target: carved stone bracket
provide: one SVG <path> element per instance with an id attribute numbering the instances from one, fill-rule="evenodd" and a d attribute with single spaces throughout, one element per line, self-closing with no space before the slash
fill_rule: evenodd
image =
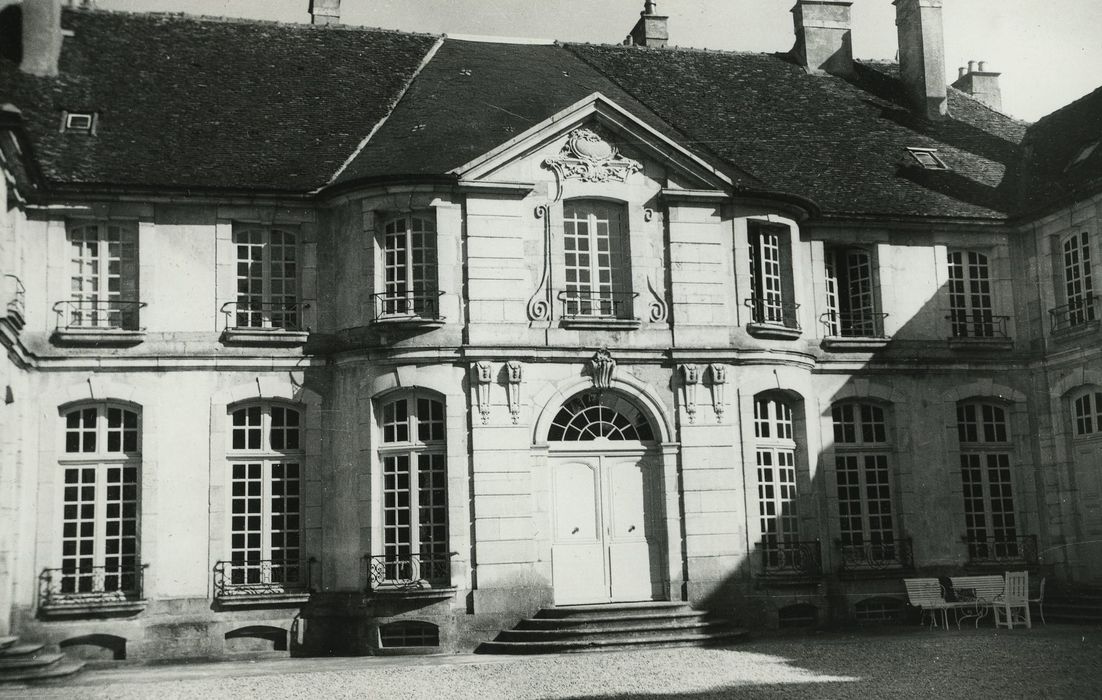
<path id="1" fill-rule="evenodd" d="M 520 388 L 522 380 L 523 366 L 519 361 L 511 360 L 506 363 L 507 385 L 507 396 L 510 414 L 513 424 L 517 424 L 519 420 L 521 400 L 520 399 Z"/>
<path id="2" fill-rule="evenodd" d="M 606 349 L 598 350 L 589 362 L 593 382 L 596 389 L 605 389 L 610 388 L 613 375 L 616 366 L 616 362 L 612 357 L 610 352 Z"/>
<path id="3" fill-rule="evenodd" d="M 535 291 L 529 300 L 527 306 L 528 317 L 532 321 L 549 321 L 551 317 L 551 309 L 552 303 L 550 287 L 551 265 L 551 256 L 550 252 L 551 236 L 549 209 L 547 205 L 541 204 L 535 208 L 534 213 L 537 219 L 541 219 L 544 223 L 543 248 L 543 261 L 540 280 Z"/>
<path id="4" fill-rule="evenodd" d="M 697 391 L 700 381 L 700 369 L 697 365 L 687 364 L 682 364 L 679 368 L 681 374 L 684 402 L 687 415 L 690 423 L 695 423 L 696 411 Z"/>
<path id="5" fill-rule="evenodd" d="M 492 373 L 492 364 L 488 361 L 478 361 L 473 368 L 476 385 L 476 395 L 482 424 L 487 424 L 490 416 L 490 388 L 493 380 Z"/>
<path id="6" fill-rule="evenodd" d="M 647 280 L 648 290 L 652 296 L 652 300 L 649 305 L 649 320 L 653 323 L 663 323 L 667 321 L 668 317 L 668 306 L 662 293 L 655 289 L 655 287 L 649 274 Z"/>
<path id="7" fill-rule="evenodd" d="M 642 166 L 638 161 L 620 156 L 618 148 L 594 130 L 587 128 L 579 128 L 570 132 L 565 145 L 559 155 L 546 158 L 542 164 L 555 172 L 558 189 L 555 201 L 561 199 L 563 191 L 563 181 L 570 179 L 578 179 L 584 182 L 598 183 L 611 182 L 626 182 L 629 175 L 642 170 Z"/>
<path id="8" fill-rule="evenodd" d="M 710 364 L 711 382 L 711 387 L 713 408 L 716 415 L 717 422 L 722 422 L 725 406 L 725 387 L 727 380 L 727 370 L 726 366 L 718 364 Z"/>

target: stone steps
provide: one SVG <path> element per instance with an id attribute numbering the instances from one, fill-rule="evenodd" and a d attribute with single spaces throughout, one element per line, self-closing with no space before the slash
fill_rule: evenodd
<path id="1" fill-rule="evenodd" d="M 40 680 L 63 677 L 77 672 L 84 666 L 83 662 L 70 660 L 55 648 L 36 643 L 20 643 L 16 637 L 0 637 L 0 683 L 5 682 Z"/>
<path id="2" fill-rule="evenodd" d="M 642 647 L 722 644 L 731 643 L 745 637 L 746 632 L 727 620 L 717 619 L 692 609 L 685 603 L 635 603 L 585 606 L 562 606 L 543 609 L 533 617 L 521 621 L 512 630 L 504 630 L 492 641 L 482 644 L 476 651 L 480 653 L 515 654 L 532 654 L 625 649 Z"/>

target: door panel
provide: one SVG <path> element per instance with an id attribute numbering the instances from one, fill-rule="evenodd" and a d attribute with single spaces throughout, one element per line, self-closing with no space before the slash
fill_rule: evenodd
<path id="1" fill-rule="evenodd" d="M 604 545 L 600 520 L 600 475 L 599 460 L 594 458 L 583 461 L 575 460 L 553 463 L 553 493 L 555 513 L 555 529 L 552 550 L 552 572 L 556 604 L 575 604 L 607 601 L 606 573 L 604 563 Z"/>
<path id="2" fill-rule="evenodd" d="M 653 466 L 649 460 L 635 456 L 628 458 L 605 457 L 602 463 L 608 484 L 607 495 L 609 565 L 612 600 L 625 602 L 654 599 L 656 572 L 652 566 L 652 549 L 657 549 L 657 543 L 647 536 L 656 529 L 652 523 L 657 518 L 654 508 L 653 488 L 648 488 L 653 481 Z"/>

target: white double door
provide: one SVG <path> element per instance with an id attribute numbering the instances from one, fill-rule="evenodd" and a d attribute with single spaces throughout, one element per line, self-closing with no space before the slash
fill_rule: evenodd
<path id="1" fill-rule="evenodd" d="M 618 452 L 595 455 L 586 454 L 556 455 L 551 458 L 554 539 L 552 545 L 552 568 L 555 603 L 559 605 L 653 600 L 661 598 L 664 592 L 661 573 L 663 565 L 661 527 L 660 472 L 658 460 L 645 452 Z"/>

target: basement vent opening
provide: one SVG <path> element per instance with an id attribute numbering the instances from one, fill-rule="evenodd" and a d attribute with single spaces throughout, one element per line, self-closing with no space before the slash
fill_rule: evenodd
<path id="1" fill-rule="evenodd" d="M 63 132 L 86 133 L 90 134 L 94 133 L 95 119 L 95 113 L 89 112 L 63 112 Z"/>
<path id="2" fill-rule="evenodd" d="M 439 631 L 436 625 L 425 622 L 417 621 L 413 622 L 396 622 L 379 626 L 380 646 L 384 648 L 409 647 L 434 647 L 439 646 Z"/>
<path id="3" fill-rule="evenodd" d="M 925 169 L 934 170 L 950 170 L 946 164 L 937 154 L 936 149 L 921 148 L 913 147 L 907 147 L 907 151 L 914 160 Z"/>
<path id="4" fill-rule="evenodd" d="M 855 620 L 861 623 L 880 624 L 891 624 L 903 622 L 905 610 L 902 600 L 884 597 L 864 599 L 855 605 Z"/>

